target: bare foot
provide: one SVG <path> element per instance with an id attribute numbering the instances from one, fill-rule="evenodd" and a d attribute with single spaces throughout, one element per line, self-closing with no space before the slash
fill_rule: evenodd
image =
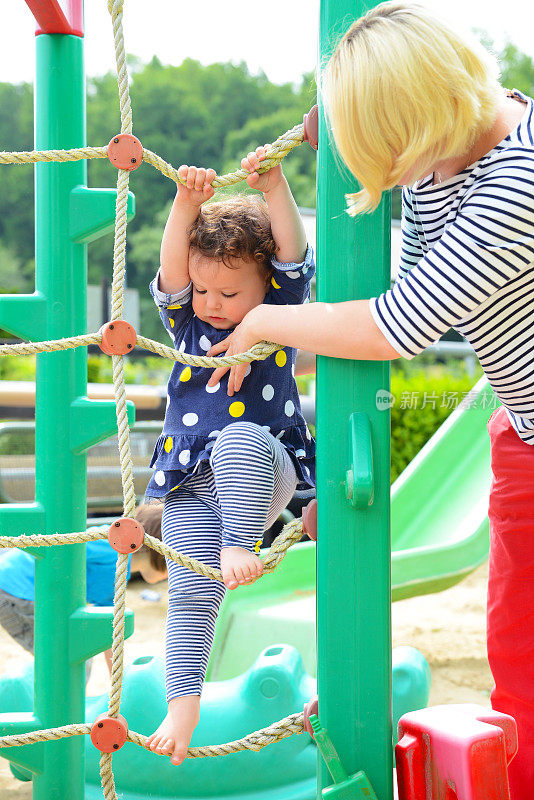
<path id="1" fill-rule="evenodd" d="M 171 755 L 171 764 L 180 765 L 185 759 L 193 732 L 199 720 L 199 707 L 200 697 L 195 694 L 172 699 L 168 705 L 168 713 L 158 728 L 147 740 L 146 745 L 154 752 L 165 755 Z"/>
<path id="2" fill-rule="evenodd" d="M 221 569 L 224 582 L 227 588 L 234 589 L 240 584 L 247 584 L 252 583 L 260 577 L 263 571 L 263 563 L 259 557 L 253 553 L 240 547 L 232 546 L 221 548 Z"/>

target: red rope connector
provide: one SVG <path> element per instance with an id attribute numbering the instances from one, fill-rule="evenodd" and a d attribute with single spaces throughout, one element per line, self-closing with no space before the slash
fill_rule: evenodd
<path id="1" fill-rule="evenodd" d="M 312 541 L 317 541 L 317 500 L 313 498 L 302 511 L 302 517 L 303 533 L 307 535 Z"/>
<path id="2" fill-rule="evenodd" d="M 318 106 L 317 104 L 312 107 L 308 113 L 303 116 L 304 135 L 302 140 L 309 143 L 309 144 L 314 150 L 318 150 Z"/>
<path id="3" fill-rule="evenodd" d="M 96 718 L 91 728 L 90 737 L 93 744 L 97 749 L 103 753 L 113 753 L 120 749 L 126 741 L 128 732 L 128 725 L 124 717 L 120 715 L 116 718 L 111 717 L 104 713 Z"/>
<path id="4" fill-rule="evenodd" d="M 113 549 L 122 554 L 130 554 L 135 552 L 140 549 L 143 544 L 144 538 L 144 529 L 142 525 L 133 518 L 124 517 L 115 521 L 110 527 L 108 531 L 108 541 Z"/>
<path id="5" fill-rule="evenodd" d="M 102 341 L 99 345 L 101 350 L 108 355 L 128 354 L 135 347 L 137 340 L 136 332 L 132 325 L 123 320 L 115 320 L 107 323 L 101 327 L 99 331 L 102 335 Z"/>
<path id="6" fill-rule="evenodd" d="M 141 164 L 143 160 L 143 147 L 139 139 L 131 134 L 118 134 L 110 140 L 107 149 L 108 158 L 117 169 L 122 169 L 132 171 L 138 168 Z"/>

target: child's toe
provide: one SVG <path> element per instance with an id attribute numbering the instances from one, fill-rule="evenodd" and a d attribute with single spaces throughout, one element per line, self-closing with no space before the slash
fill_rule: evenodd
<path id="1" fill-rule="evenodd" d="M 187 753 L 187 746 L 183 745 L 178 745 L 174 747 L 173 752 L 171 756 L 171 763 L 174 765 L 179 765 L 185 760 Z"/>
<path id="2" fill-rule="evenodd" d="M 223 579 L 225 584 L 227 588 L 232 589 L 238 585 L 238 581 L 234 572 L 235 571 L 229 571 L 223 575 Z"/>

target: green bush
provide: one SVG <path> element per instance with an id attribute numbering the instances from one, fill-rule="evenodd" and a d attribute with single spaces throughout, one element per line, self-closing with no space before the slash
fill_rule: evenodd
<path id="1" fill-rule="evenodd" d="M 395 399 L 391 409 L 391 481 L 394 481 L 470 390 L 475 380 L 480 374 L 480 369 L 474 376 L 460 370 L 459 362 L 455 362 L 455 374 L 451 374 L 447 367 L 439 366 L 425 369 L 421 368 L 412 370 L 407 374 L 401 370 L 392 370 L 391 391 Z"/>

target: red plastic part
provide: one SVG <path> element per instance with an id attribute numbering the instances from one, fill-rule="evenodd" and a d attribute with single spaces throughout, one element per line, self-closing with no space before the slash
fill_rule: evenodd
<path id="1" fill-rule="evenodd" d="M 514 718 L 478 705 L 461 705 L 439 706 L 408 713 L 401 718 L 398 727 L 398 743 L 395 749 L 399 800 L 433 800 L 438 797 L 447 800 L 506 800 L 510 798 L 507 767 L 517 751 L 517 731 Z"/>
<path id="2" fill-rule="evenodd" d="M 37 23 L 36 35 L 45 34 L 65 34 L 83 37 L 83 0 L 46 0 L 26 0 L 27 5 L 35 18 Z"/>
<path id="3" fill-rule="evenodd" d="M 132 325 L 123 320 L 115 320 L 107 323 L 101 327 L 99 332 L 102 334 L 102 341 L 99 346 L 102 351 L 108 355 L 113 355 L 126 354 L 132 351 L 136 344 L 137 340 L 136 332 Z"/>
<path id="4" fill-rule="evenodd" d="M 313 730 L 308 718 L 312 715 L 318 716 L 318 695 L 314 695 L 304 706 L 303 711 L 303 721 L 304 731 L 309 733 L 313 738 Z"/>
<path id="5" fill-rule="evenodd" d="M 314 150 L 318 150 L 318 106 L 316 103 L 303 118 L 304 132 L 303 140 L 308 142 Z"/>
<path id="6" fill-rule="evenodd" d="M 117 169 L 122 169 L 132 171 L 138 168 L 141 164 L 143 160 L 143 146 L 138 138 L 130 134 L 118 134 L 110 140 L 107 149 L 108 158 Z"/>
<path id="7" fill-rule="evenodd" d="M 310 537 L 313 541 L 317 541 L 317 500 L 313 499 L 304 507 L 302 512 L 303 528 L 303 532 Z"/>
<path id="8" fill-rule="evenodd" d="M 120 714 L 117 718 L 113 718 L 104 713 L 98 716 L 95 720 L 92 726 L 90 735 L 92 743 L 97 749 L 103 753 L 113 753 L 119 750 L 123 746 L 126 741 L 128 732 L 128 726 L 126 720 Z"/>
<path id="9" fill-rule="evenodd" d="M 124 517 L 112 523 L 108 531 L 108 540 L 112 548 L 118 552 L 124 554 L 130 554 L 136 552 L 143 545 L 144 537 L 144 528 L 140 523 L 131 518 Z"/>

